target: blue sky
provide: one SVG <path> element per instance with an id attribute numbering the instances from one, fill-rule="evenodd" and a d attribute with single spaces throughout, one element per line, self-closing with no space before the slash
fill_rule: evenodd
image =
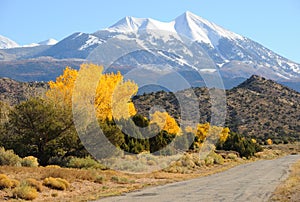
<path id="1" fill-rule="evenodd" d="M 190 11 L 225 28 L 254 40 L 269 48 L 277 53 L 294 61 L 300 63 L 300 0 L 243 0 L 187 0 L 183 1 L 173 0 L 149 0 L 145 1 L 141 0 L 87 0 L 83 1 L 65 0 L 24 0 L 0 0 L 0 34 L 13 40 L 22 45 L 45 40 L 49 38 L 53 38 L 60 40 L 69 35 L 78 31 L 91 33 L 109 26 L 113 24 L 125 16 L 144 17 L 148 17 L 162 21 L 170 21 L 186 11 Z"/>

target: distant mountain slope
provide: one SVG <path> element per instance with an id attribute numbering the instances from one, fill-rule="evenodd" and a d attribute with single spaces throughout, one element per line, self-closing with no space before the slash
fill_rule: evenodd
<path id="1" fill-rule="evenodd" d="M 5 49 L 19 47 L 19 45 L 17 43 L 10 39 L 1 35 L 0 36 L 0 49 Z"/>
<path id="2" fill-rule="evenodd" d="M 71 68 L 79 69 L 80 64 L 84 63 L 85 61 L 81 59 L 56 59 L 49 57 L 44 57 L 36 59 L 28 59 L 12 61 L 4 61 L 0 62 L 0 76 L 5 77 L 13 78 L 16 80 L 25 82 L 30 81 L 46 81 L 55 80 L 58 76 L 62 74 L 64 69 L 68 66 L 73 67 Z"/>

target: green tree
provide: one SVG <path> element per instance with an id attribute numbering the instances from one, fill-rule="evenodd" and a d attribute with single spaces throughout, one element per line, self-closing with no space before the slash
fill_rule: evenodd
<path id="1" fill-rule="evenodd" d="M 69 146 L 77 141 L 78 137 L 68 138 L 68 135 L 73 134 L 69 132 L 72 131 L 74 135 L 73 123 L 68 112 L 54 108 L 54 105 L 40 98 L 33 98 L 16 106 L 8 115 L 9 119 L 6 129 L 7 130 L 7 134 L 5 138 L 5 147 L 13 149 L 18 155 L 23 156 L 33 155 L 37 157 L 42 165 L 47 163 L 48 158 L 56 152 L 65 153 L 65 151 L 70 149 Z M 52 149 L 47 148 L 52 146 Z M 54 146 L 55 150 L 52 150 Z M 70 141 L 73 138 L 74 140 Z"/>
<path id="2" fill-rule="evenodd" d="M 239 134 L 235 133 L 230 133 L 229 137 L 227 139 L 223 144 L 219 144 L 217 145 L 217 149 L 219 149 L 230 150 L 239 152 L 240 156 L 249 158 L 249 157 L 253 156 L 256 152 L 262 151 L 262 148 L 257 144 L 259 143 L 254 143 L 250 138 L 246 138 Z"/>

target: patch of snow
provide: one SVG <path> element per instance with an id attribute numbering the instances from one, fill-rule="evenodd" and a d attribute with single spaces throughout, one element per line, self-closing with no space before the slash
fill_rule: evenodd
<path id="1" fill-rule="evenodd" d="M 21 47 L 35 47 L 41 45 L 37 43 L 32 43 L 30 44 L 24 45 Z"/>
<path id="2" fill-rule="evenodd" d="M 0 36 L 0 49 L 6 49 L 20 47 L 17 43 L 10 39 L 1 35 Z"/>
<path id="3" fill-rule="evenodd" d="M 198 71 L 203 72 L 213 73 L 217 71 L 216 69 L 201 69 Z"/>
<path id="4" fill-rule="evenodd" d="M 72 38 L 73 40 L 84 34 L 85 33 L 80 32 Z"/>
<path id="5" fill-rule="evenodd" d="M 220 68 L 224 66 L 224 64 L 227 64 L 225 63 L 221 63 L 216 65 Z"/>
<path id="6" fill-rule="evenodd" d="M 34 47 L 42 45 L 56 45 L 54 44 L 58 43 L 58 41 L 54 39 L 50 39 L 37 43 L 33 43 L 21 46 L 24 47 Z"/>
<path id="7" fill-rule="evenodd" d="M 276 71 L 276 75 L 280 77 L 285 79 L 290 80 L 290 78 L 283 75 L 277 72 Z"/>
<path id="8" fill-rule="evenodd" d="M 294 64 L 296 63 L 288 62 L 287 63 L 290 67 L 292 70 L 293 71 L 300 74 L 300 65 Z"/>
<path id="9" fill-rule="evenodd" d="M 52 38 L 49 39 L 38 43 L 40 45 L 54 45 L 58 43 L 58 41 Z"/>
<path id="10" fill-rule="evenodd" d="M 80 47 L 79 50 L 83 50 L 93 45 L 100 44 L 102 44 L 102 40 L 101 40 L 98 38 L 92 35 L 89 35 L 89 37 L 85 44 Z"/>

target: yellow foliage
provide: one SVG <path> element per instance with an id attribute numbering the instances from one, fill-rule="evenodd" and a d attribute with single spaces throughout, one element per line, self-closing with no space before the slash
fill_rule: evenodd
<path id="1" fill-rule="evenodd" d="M 220 142 L 223 143 L 226 141 L 229 136 L 230 130 L 228 127 L 224 127 L 226 128 L 223 128 L 221 133 L 220 134 Z"/>
<path id="2" fill-rule="evenodd" d="M 48 90 L 46 94 L 48 98 L 58 104 L 65 105 L 69 107 L 71 107 L 72 103 L 72 94 L 74 86 L 74 84 L 78 74 L 78 71 L 70 68 L 71 67 L 66 67 L 66 68 L 61 76 L 57 77 L 56 81 L 50 81 L 49 84 L 50 90 Z"/>
<path id="3" fill-rule="evenodd" d="M 181 131 L 180 128 L 177 123 L 175 119 L 172 117 L 166 112 L 164 112 L 156 111 L 155 113 L 151 115 L 151 119 L 150 124 L 156 124 L 159 126 L 160 130 L 164 130 L 171 134 L 175 134 L 179 135 Z"/>
<path id="4" fill-rule="evenodd" d="M 102 66 L 91 64 L 82 64 L 79 71 L 67 67 L 63 74 L 57 78 L 55 82 L 49 82 L 50 89 L 47 93 L 47 97 L 57 103 L 72 107 L 72 99 L 74 86 L 76 85 L 76 91 L 73 98 L 82 105 L 83 103 L 88 104 L 94 103 L 94 107 L 96 111 L 96 115 L 98 119 L 103 120 L 115 118 L 117 119 L 124 118 L 129 118 L 137 113 L 133 104 L 129 99 L 138 92 L 138 86 L 132 81 L 124 81 L 124 79 L 120 72 L 116 73 L 102 74 L 103 70 Z M 92 84 L 96 83 L 91 81 L 96 81 L 98 85 L 96 86 Z M 78 100 L 78 98 L 83 98 L 87 100 Z"/>
<path id="5" fill-rule="evenodd" d="M 203 142 L 209 134 L 210 126 L 210 124 L 208 123 L 204 123 L 206 124 L 198 124 L 197 126 L 197 130 L 195 135 L 198 137 L 199 142 Z"/>
<path id="6" fill-rule="evenodd" d="M 32 187 L 34 188 L 39 192 L 41 192 L 43 189 L 42 183 L 38 181 L 35 179 L 31 178 L 27 178 L 25 181 L 27 185 Z"/>
<path id="7" fill-rule="evenodd" d="M 256 139 L 252 139 L 254 138 L 251 139 L 252 143 L 255 143 L 253 144 L 257 143 Z"/>
<path id="8" fill-rule="evenodd" d="M 0 190 L 2 189 L 9 188 L 13 187 L 14 184 L 11 179 L 10 179 L 4 174 L 0 174 Z"/>
<path id="9" fill-rule="evenodd" d="M 270 139 L 267 139 L 266 141 L 267 145 L 272 145 L 273 143 L 274 142 Z"/>
<path id="10" fill-rule="evenodd" d="M 95 102 L 97 112 L 97 116 L 100 120 L 104 120 L 107 118 L 111 121 L 113 117 L 117 119 L 124 118 L 128 118 L 136 114 L 136 111 L 133 104 L 130 100 L 131 97 L 136 94 L 138 90 L 138 86 L 132 81 L 123 81 L 123 77 L 119 72 L 115 74 L 113 73 L 103 75 L 100 80 L 98 85 L 96 97 Z"/>
<path id="11" fill-rule="evenodd" d="M 44 185 L 50 188 L 60 190 L 65 190 L 69 188 L 70 186 L 69 182 L 64 179 L 60 178 L 56 178 L 50 177 L 49 178 L 45 178 L 43 182 L 43 186 Z"/>
<path id="12" fill-rule="evenodd" d="M 194 133 L 197 138 L 197 142 L 194 142 L 195 146 L 199 148 L 200 148 L 202 144 L 205 140 L 207 137 L 212 136 L 215 138 L 219 138 L 219 141 L 223 143 L 226 141 L 229 136 L 230 130 L 228 127 L 223 128 L 221 127 L 215 126 L 211 126 L 210 123 L 205 123 L 203 124 L 199 124 L 197 125 L 197 129 L 195 129 L 189 126 L 185 128 L 185 131 L 188 132 Z"/>
<path id="13" fill-rule="evenodd" d="M 38 193 L 36 189 L 28 185 L 24 184 L 25 185 L 22 185 L 18 187 L 13 190 L 13 196 L 16 198 L 18 198 L 26 200 L 32 200 L 38 197 Z"/>

